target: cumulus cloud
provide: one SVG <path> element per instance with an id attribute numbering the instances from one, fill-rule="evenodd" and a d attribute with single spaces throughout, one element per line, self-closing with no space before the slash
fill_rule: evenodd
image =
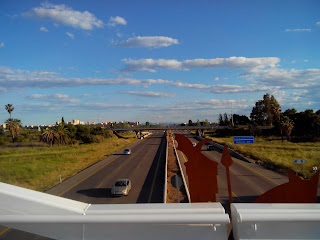
<path id="1" fill-rule="evenodd" d="M 285 32 L 311 32 L 311 29 L 286 29 Z"/>
<path id="2" fill-rule="evenodd" d="M 143 37 L 139 36 L 134 38 L 129 38 L 128 40 L 120 42 L 121 43 L 116 44 L 116 46 L 131 48 L 155 48 L 168 47 L 174 44 L 179 44 L 179 40 L 168 37 L 162 36 L 147 36 Z"/>
<path id="3" fill-rule="evenodd" d="M 277 66 L 281 59 L 274 57 L 251 58 L 241 57 L 230 57 L 228 58 L 202 59 L 195 59 L 180 61 L 173 59 L 141 59 L 137 60 L 129 59 L 123 59 L 126 65 L 123 70 L 125 72 L 146 71 L 151 72 L 155 72 L 159 69 L 166 69 L 187 70 L 191 68 L 221 68 L 238 69 L 240 68 L 245 69 L 248 71 L 252 71 L 269 67 L 273 68 Z"/>
<path id="4" fill-rule="evenodd" d="M 172 69 L 179 70 L 183 69 L 183 64 L 177 60 L 157 59 L 159 60 L 149 59 L 142 59 L 138 60 L 126 59 L 121 60 L 127 64 L 123 70 L 125 72 L 145 71 L 152 72 L 156 72 L 157 69 Z"/>
<path id="5" fill-rule="evenodd" d="M 107 24 L 108 26 L 113 27 L 117 25 L 127 25 L 127 21 L 123 18 L 119 16 L 115 16 L 117 17 L 110 17 L 110 18 Z"/>
<path id="6" fill-rule="evenodd" d="M 152 91 L 146 92 L 141 92 L 129 91 L 125 91 L 127 92 L 122 92 L 120 93 L 124 93 L 137 96 L 148 97 L 157 97 L 155 98 L 162 97 L 174 97 L 177 95 L 173 93 L 166 93 L 150 92 Z"/>
<path id="7" fill-rule="evenodd" d="M 36 19 L 45 20 L 50 20 L 57 24 L 60 24 L 86 30 L 92 30 L 95 28 L 102 28 L 105 24 L 100 20 L 93 14 L 87 11 L 82 12 L 74 10 L 71 8 L 63 4 L 59 5 L 56 5 L 48 3 L 44 3 L 39 7 L 34 7 L 31 11 L 21 14 L 26 17 L 31 17 Z"/>
<path id="8" fill-rule="evenodd" d="M 306 88 L 314 88 L 315 86 L 319 86 L 320 82 L 320 69 L 310 69 L 298 70 L 294 69 L 288 70 L 275 68 L 273 69 L 266 69 L 258 71 L 250 75 L 243 76 L 247 79 L 255 81 L 262 85 L 273 86 L 277 86 L 283 89 Z"/>
<path id="9" fill-rule="evenodd" d="M 48 29 L 44 27 L 40 27 L 40 31 L 47 32 L 48 32 Z"/>
<path id="10" fill-rule="evenodd" d="M 72 34 L 68 32 L 66 32 L 66 35 L 72 39 L 74 39 L 74 34 Z"/>

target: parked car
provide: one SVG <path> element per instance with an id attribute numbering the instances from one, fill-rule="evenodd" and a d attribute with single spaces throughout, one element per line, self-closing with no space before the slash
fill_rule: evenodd
<path id="1" fill-rule="evenodd" d="M 208 151 L 214 151 L 214 146 L 212 145 L 208 145 L 207 148 Z"/>
<path id="2" fill-rule="evenodd" d="M 125 150 L 124 148 L 123 154 L 130 155 L 131 153 L 131 149 L 127 148 Z"/>
<path id="3" fill-rule="evenodd" d="M 116 195 L 120 196 L 122 195 L 127 196 L 131 188 L 131 181 L 128 179 L 117 179 L 112 186 L 111 193 L 112 196 L 116 196 Z"/>

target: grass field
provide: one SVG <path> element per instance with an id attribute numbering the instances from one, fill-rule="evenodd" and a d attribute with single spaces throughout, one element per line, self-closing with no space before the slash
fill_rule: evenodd
<path id="1" fill-rule="evenodd" d="M 248 156 L 255 160 L 259 160 L 265 166 L 281 172 L 285 172 L 289 168 L 296 172 L 296 167 L 293 163 L 293 159 L 304 159 L 308 162 L 305 165 L 306 176 L 309 177 L 314 173 L 313 169 L 316 165 L 320 169 L 320 142 L 300 143 L 294 143 L 286 141 L 281 142 L 281 139 L 275 138 L 263 138 L 255 137 L 255 144 L 233 144 L 233 137 L 226 138 L 222 138 L 210 137 L 208 134 L 207 138 L 208 137 L 219 143 L 224 144 L 230 143 L 230 148 L 231 148 L 244 156 Z M 303 173 L 301 164 L 298 168 L 298 172 L 301 174 Z"/>
<path id="2" fill-rule="evenodd" d="M 60 174 L 62 179 L 63 180 L 75 174 L 81 170 L 97 162 L 114 153 L 137 140 L 132 133 L 127 139 L 114 137 L 106 139 L 100 143 L 87 144 L 49 147 L 35 142 L 36 147 L 24 147 L 20 145 L 19 147 L 10 145 L 0 147 L 0 181 L 34 190 L 43 191 L 59 183 Z"/>

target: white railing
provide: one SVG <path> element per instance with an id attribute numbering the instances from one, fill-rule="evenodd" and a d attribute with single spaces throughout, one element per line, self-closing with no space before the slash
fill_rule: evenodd
<path id="1" fill-rule="evenodd" d="M 234 238 L 235 240 L 242 239 L 299 239 L 303 240 L 308 239 L 320 239 L 320 204 L 265 204 L 237 203 L 232 205 L 232 222 Z"/>
<path id="2" fill-rule="evenodd" d="M 56 239 L 140 239 L 151 239 L 155 240 L 166 239 L 191 239 L 219 239 L 227 240 L 227 230 L 226 226 L 229 222 L 229 218 L 224 209 L 220 203 L 152 204 L 100 204 L 92 205 L 58 197 L 2 183 L 0 183 L 0 224 L 12 228 Z"/>

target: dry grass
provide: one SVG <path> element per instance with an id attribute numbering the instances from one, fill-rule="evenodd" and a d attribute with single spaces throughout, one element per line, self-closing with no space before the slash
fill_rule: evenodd
<path id="1" fill-rule="evenodd" d="M 295 171 L 296 169 L 293 163 L 293 159 L 304 159 L 308 162 L 305 165 L 306 175 L 310 177 L 313 171 L 313 167 L 316 166 L 320 169 L 320 142 L 312 143 L 294 143 L 286 141 L 281 141 L 280 139 L 264 138 L 255 137 L 255 144 L 242 144 L 238 145 L 233 143 L 233 137 L 225 138 L 219 138 L 211 137 L 214 141 L 223 144 L 230 143 L 230 147 L 245 156 L 248 156 L 253 159 L 263 161 L 267 166 L 275 168 L 280 170 L 289 168 Z M 302 167 L 298 165 L 298 170 L 301 175 L 302 173 Z"/>
<path id="2" fill-rule="evenodd" d="M 100 143 L 76 145 L 75 146 L 37 147 L 21 147 L 17 148 L 9 147 L 0 147 L 0 181 L 19 186 L 35 190 L 42 191 L 51 187 L 59 183 L 59 176 L 61 175 L 62 179 L 66 179 L 87 167 L 97 162 L 114 153 L 137 140 L 137 139 L 132 136 L 128 139 L 112 137 Z"/>

